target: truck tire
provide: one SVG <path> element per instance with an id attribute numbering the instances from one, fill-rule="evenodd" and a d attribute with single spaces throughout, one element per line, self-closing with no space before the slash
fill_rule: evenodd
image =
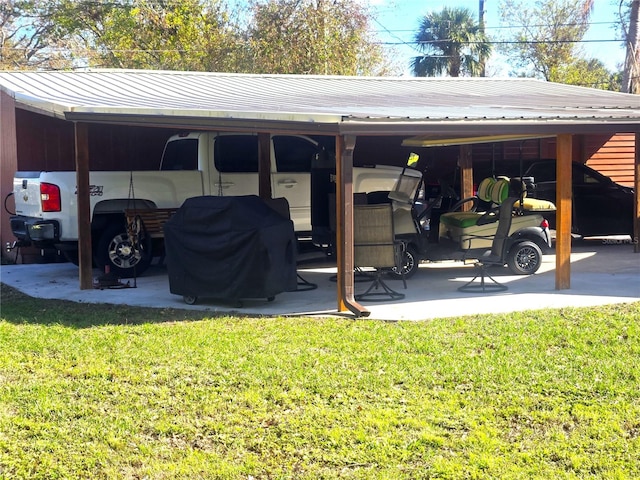
<path id="1" fill-rule="evenodd" d="M 411 278 L 418 270 L 419 264 L 419 257 L 416 248 L 412 245 L 407 245 L 404 253 L 404 257 L 402 263 L 402 267 L 404 274 L 405 279 Z M 402 275 L 395 266 L 391 270 L 392 275 L 396 278 L 400 279 Z"/>
<path id="2" fill-rule="evenodd" d="M 542 262 L 542 252 L 539 246 L 534 241 L 523 241 L 512 245 L 507 255 L 507 264 L 512 273 L 519 275 L 531 275 L 538 271 Z"/>
<path id="3" fill-rule="evenodd" d="M 150 265 L 152 258 L 150 242 L 143 240 L 136 249 L 132 244 L 126 231 L 124 220 L 120 222 L 114 222 L 109 224 L 105 229 L 99 239 L 96 255 L 96 262 L 99 268 L 103 269 L 108 266 L 111 273 L 123 278 L 129 278 L 141 275 Z"/>

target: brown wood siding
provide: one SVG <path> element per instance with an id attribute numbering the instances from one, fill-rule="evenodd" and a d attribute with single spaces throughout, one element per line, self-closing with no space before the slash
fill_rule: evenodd
<path id="1" fill-rule="evenodd" d="M 73 124 L 65 121 L 19 109 L 16 109 L 16 118 L 17 147 L 18 157 L 18 171 L 54 171 L 75 170 Z"/>
<path id="2" fill-rule="evenodd" d="M 586 165 L 611 178 L 616 182 L 626 186 L 633 187 L 634 181 L 635 134 L 620 133 L 612 136 L 595 136 L 587 138 L 586 151 Z"/>
<path id="3" fill-rule="evenodd" d="M 161 128 L 139 127 L 116 125 L 90 125 L 90 167 L 92 171 L 108 170 L 122 170 L 127 171 L 132 169 L 137 170 L 158 170 L 160 161 L 166 141 L 175 131 Z"/>
<path id="4" fill-rule="evenodd" d="M 165 142 L 175 131 L 169 129 L 115 125 L 107 125 L 89 124 L 89 152 L 90 162 L 89 166 L 92 171 L 143 170 L 154 170 L 158 169 Z M 75 171 L 74 124 L 70 122 L 18 109 L 16 113 L 16 122 L 18 161 L 18 170 L 27 171 Z"/>
<path id="5" fill-rule="evenodd" d="M 15 104 L 14 99 L 3 91 L 0 90 L 0 196 L 3 203 L 0 219 L 0 245 L 3 249 L 6 242 L 13 242 L 15 239 L 11 232 L 9 218 L 9 214 L 5 211 L 4 204 L 5 198 L 13 191 L 13 177 L 17 167 L 16 137 L 15 124 Z M 7 203 L 7 208 L 13 212 L 15 208 L 15 204 L 11 199 Z"/>

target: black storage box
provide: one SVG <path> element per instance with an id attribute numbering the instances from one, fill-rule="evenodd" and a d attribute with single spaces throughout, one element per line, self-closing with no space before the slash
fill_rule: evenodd
<path id="1" fill-rule="evenodd" d="M 284 217 L 271 208 L 257 196 L 226 197 L 204 196 L 187 199 L 164 227 L 166 258 L 171 293 L 191 297 L 205 297 L 235 301 L 247 298 L 266 298 L 271 300 L 278 293 L 297 290 L 296 255 L 296 239 L 292 221 Z"/>

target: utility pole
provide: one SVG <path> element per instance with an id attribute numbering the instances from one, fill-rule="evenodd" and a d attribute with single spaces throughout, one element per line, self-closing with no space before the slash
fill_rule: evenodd
<path id="1" fill-rule="evenodd" d="M 485 0 L 479 0 L 479 26 L 480 32 L 484 35 L 485 32 L 484 15 L 485 12 L 484 7 Z M 482 54 L 480 55 L 479 61 L 481 65 L 481 69 L 480 76 L 484 77 L 486 76 L 485 65 L 486 60 Z"/>
<path id="2" fill-rule="evenodd" d="M 631 7 L 630 20 L 628 32 L 625 32 L 626 53 L 622 84 L 622 91 L 628 93 L 635 93 L 640 94 L 640 44 L 639 40 L 640 34 L 639 22 L 640 8 L 640 0 L 632 0 Z"/>

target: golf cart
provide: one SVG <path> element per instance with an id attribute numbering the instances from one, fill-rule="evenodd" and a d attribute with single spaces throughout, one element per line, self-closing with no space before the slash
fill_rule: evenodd
<path id="1" fill-rule="evenodd" d="M 498 222 L 500 205 L 508 199 L 513 200 L 513 210 L 509 232 L 501 260 L 514 274 L 527 275 L 535 273 L 540 267 L 543 253 L 551 249 L 551 240 L 548 223 L 540 212 L 556 210 L 554 203 L 526 198 L 526 185 L 520 179 L 488 178 L 479 183 L 477 195 L 460 201 L 443 212 L 443 196 L 441 192 L 433 196 L 428 196 L 431 190 L 425 182 L 422 172 L 406 167 L 399 177 L 394 188 L 388 196 L 393 207 L 395 238 L 401 240 L 405 246 L 404 277 L 410 277 L 416 272 L 421 261 L 467 260 L 478 259 L 487 251 L 491 249 Z M 472 207 L 467 211 L 460 211 L 461 206 L 469 202 Z M 400 276 L 401 272 L 394 270 L 394 274 Z"/>

